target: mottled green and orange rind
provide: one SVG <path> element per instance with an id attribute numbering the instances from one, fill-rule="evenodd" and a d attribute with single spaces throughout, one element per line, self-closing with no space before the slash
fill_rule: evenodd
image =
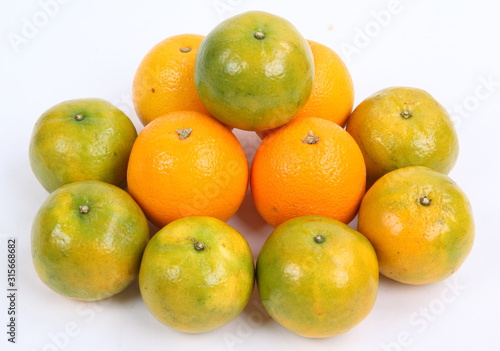
<path id="1" fill-rule="evenodd" d="M 257 263 L 257 282 L 260 296 L 264 306 L 271 317 L 283 326 L 297 334 L 307 337 L 316 338 L 329 337 L 346 332 L 362 321 L 372 309 L 377 295 L 378 283 L 378 264 L 373 248 L 365 237 L 347 225 L 333 219 L 321 216 L 305 216 L 288 220 L 276 228 L 265 242 L 259 255 Z M 319 235 L 324 240 L 318 243 L 315 239 Z"/>
<path id="2" fill-rule="evenodd" d="M 140 208 L 125 191 L 113 185 L 97 181 L 80 181 L 63 186 L 50 194 L 37 213 L 32 226 L 31 241 L 33 264 L 41 280 L 49 287 L 61 295 L 82 300 L 100 300 L 111 296 L 125 289 L 137 277 L 143 251 L 149 239 L 149 227 L 145 216 Z M 82 213 L 79 206 L 88 206 L 88 213 Z"/>
<path id="3" fill-rule="evenodd" d="M 254 265 L 251 250 L 245 238 L 236 230 L 224 222 L 212 217 L 186 217 L 171 222 L 158 232 L 150 241 L 144 253 L 139 276 L 139 284 L 142 298 L 150 312 L 162 323 L 176 330 L 191 333 L 204 332 L 218 328 L 226 324 L 238 316 L 249 301 L 254 285 Z M 203 243 L 204 249 L 198 251 L 195 247 L 195 243 Z"/>

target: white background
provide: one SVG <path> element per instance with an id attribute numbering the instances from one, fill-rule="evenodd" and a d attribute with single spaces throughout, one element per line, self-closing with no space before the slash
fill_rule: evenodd
<path id="1" fill-rule="evenodd" d="M 216 0 L 198 1 L 67 1 L 12 1 L 0 0 L 0 153 L 0 290 L 0 348 L 11 350 L 177 350 L 284 350 L 498 350 L 500 313 L 500 230 L 498 224 L 500 163 L 498 159 L 500 147 L 500 85 L 499 6 L 492 0 L 432 0 L 284 1 Z M 462 268 L 447 281 L 426 286 L 406 286 L 382 278 L 377 302 L 371 314 L 360 324 L 346 334 L 328 339 L 314 340 L 298 337 L 275 323 L 263 312 L 256 294 L 242 314 L 231 323 L 215 331 L 198 335 L 183 334 L 165 327 L 151 316 L 142 302 L 136 283 L 119 295 L 100 303 L 83 303 L 58 296 L 41 283 L 32 266 L 30 251 L 31 222 L 40 205 L 48 195 L 32 175 L 27 154 L 31 130 L 37 118 L 52 105 L 68 99 L 94 97 L 107 99 L 126 112 L 140 131 L 141 126 L 131 104 L 131 86 L 136 67 L 151 46 L 169 36 L 184 33 L 206 34 L 223 19 L 250 9 L 264 10 L 286 17 L 308 38 L 330 46 L 340 54 L 348 65 L 355 84 L 356 104 L 379 89 L 394 85 L 413 86 L 427 90 L 450 111 L 456 125 L 461 147 L 459 159 L 450 175 L 468 195 L 473 206 L 476 223 L 476 244 Z M 15 238 L 18 244 L 17 345 L 7 343 L 7 304 L 6 239 Z M 249 240 L 255 257 L 271 229 L 259 218 L 248 196 L 240 211 L 230 222 Z M 260 140 L 252 133 L 237 131 L 250 161 Z"/>

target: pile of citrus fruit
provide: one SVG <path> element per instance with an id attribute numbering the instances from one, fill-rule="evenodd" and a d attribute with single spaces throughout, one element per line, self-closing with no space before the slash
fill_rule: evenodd
<path id="1" fill-rule="evenodd" d="M 62 102 L 46 111 L 34 126 L 29 152 L 32 169 L 38 180 L 50 193 L 34 219 L 32 233 L 32 260 L 43 283 L 62 295 L 81 300 L 99 300 L 121 292 L 138 276 L 141 296 L 149 311 L 161 322 L 179 331 L 196 333 L 215 329 L 236 318 L 248 302 L 256 282 L 263 307 L 275 321 L 304 337 L 328 337 L 349 331 L 370 313 L 377 295 L 380 274 L 406 284 L 426 284 L 446 279 L 461 266 L 473 246 L 474 228 L 471 206 L 462 190 L 447 176 L 458 156 L 457 136 L 447 111 L 426 91 L 408 87 L 393 87 L 377 91 L 353 109 L 354 89 L 348 69 L 336 53 L 327 46 L 305 39 L 289 21 L 266 12 L 248 11 L 218 24 L 207 36 L 185 34 L 169 37 L 152 48 L 140 63 L 133 82 L 133 100 L 138 117 L 145 126 L 138 135 L 127 115 L 101 99 L 80 99 Z M 255 261 L 245 237 L 226 223 L 239 209 L 249 185 L 255 205 L 262 218 L 274 228 Z M 250 168 L 243 149 L 233 132 L 234 128 L 257 132 L 262 140 Z M 357 230 L 347 225 L 357 216 Z M 149 222 L 159 229 L 152 237 Z"/>

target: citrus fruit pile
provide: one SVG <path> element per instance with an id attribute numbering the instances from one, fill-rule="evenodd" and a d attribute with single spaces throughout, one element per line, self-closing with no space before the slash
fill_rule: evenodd
<path id="1" fill-rule="evenodd" d="M 314 338 L 334 336 L 352 329 L 370 313 L 376 301 L 380 274 L 405 284 L 428 284 L 446 279 L 460 268 L 473 246 L 474 224 L 470 202 L 455 182 L 447 176 L 458 158 L 458 140 L 453 124 L 445 109 L 426 91 L 410 87 L 391 87 L 378 91 L 354 108 L 354 87 L 348 68 L 331 48 L 307 39 L 287 20 L 272 14 L 253 10 L 225 20 L 205 36 L 184 34 L 169 37 L 152 48 L 138 66 L 133 83 L 133 100 L 137 115 L 144 127 L 138 135 L 128 116 L 102 99 L 79 99 L 63 102 L 44 112 L 34 127 L 29 151 L 32 169 L 39 182 L 50 194 L 37 213 L 32 226 L 32 259 L 38 275 L 46 285 L 61 295 L 82 300 L 99 300 L 121 292 L 138 276 L 140 293 L 147 308 L 161 323 L 182 332 L 197 333 L 216 329 L 237 317 L 248 303 L 256 282 L 263 306 L 275 321 L 298 335 Z M 249 185 L 257 211 L 273 229 L 255 260 L 245 236 L 225 223 L 239 210 Z M 256 132 L 262 140 L 250 167 L 234 129 Z M 357 215 L 357 230 L 349 225 Z M 153 236 L 149 223 L 158 228 Z"/>

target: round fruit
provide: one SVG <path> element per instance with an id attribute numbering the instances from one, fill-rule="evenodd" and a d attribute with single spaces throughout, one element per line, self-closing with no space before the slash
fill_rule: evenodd
<path id="1" fill-rule="evenodd" d="M 262 11 L 250 11 L 230 18 L 222 22 L 207 35 L 200 46 L 195 67 L 195 85 L 201 100 L 210 113 L 223 123 L 232 127 L 248 130 L 261 130 L 274 128 L 289 122 L 306 102 L 310 94 L 313 80 L 314 68 L 311 50 L 307 42 L 293 25 L 283 18 Z"/>
<path id="2" fill-rule="evenodd" d="M 108 102 L 100 99 L 91 98 L 65 101 L 52 107 L 43 114 L 35 124 L 29 149 L 30 164 L 35 175 L 44 188 L 50 192 L 65 184 L 82 180 L 98 180 L 121 186 L 125 182 L 128 158 L 137 133 L 134 126 L 128 117 L 120 110 Z"/>
<path id="3" fill-rule="evenodd" d="M 308 40 L 313 55 L 314 63 L 314 77 L 311 94 L 305 105 L 294 118 L 316 117 L 326 119 L 336 123 L 343 127 L 351 113 L 354 101 L 354 91 L 352 79 L 347 67 L 340 57 L 330 48 L 314 41 Z"/>
<path id="4" fill-rule="evenodd" d="M 458 155 L 458 138 L 451 119 L 446 110 L 428 93 L 420 89 L 404 87 L 392 87 L 380 91 L 367 98 L 357 106 L 349 118 L 347 127 L 347 131 L 352 135 L 360 147 L 365 159 L 368 181 L 369 185 L 386 173 L 396 169 L 411 166 L 425 166 L 446 174 L 453 168 Z"/>
<path id="5" fill-rule="evenodd" d="M 273 231 L 264 244 L 257 260 L 257 284 L 262 303 L 271 317 L 286 328 L 299 335 L 315 338 L 328 337 L 346 332 L 362 321 L 370 312 L 376 300 L 378 285 L 378 268 L 376 255 L 369 241 L 362 235 L 348 226 L 333 219 L 321 216 L 306 216 L 292 219 L 283 223 Z"/>
<path id="6" fill-rule="evenodd" d="M 400 282 L 411 284 L 425 284 L 444 280 L 455 272 L 462 264 L 472 248 L 474 237 L 474 225 L 471 207 L 465 195 L 455 183 L 447 176 L 429 168 L 416 166 L 395 170 L 380 178 L 369 190 L 363 200 L 359 211 L 358 230 L 370 240 L 374 247 L 378 256 L 380 271 L 383 275 Z"/>
<path id="7" fill-rule="evenodd" d="M 113 185 L 98 181 L 80 181 L 62 186 L 50 194 L 37 213 L 32 226 L 31 241 L 33 264 L 40 278 L 46 285 L 59 294 L 72 298 L 91 301 L 107 298 L 122 291 L 134 280 L 138 273 L 142 254 L 149 239 L 149 229 L 147 220 L 141 209 L 125 191 Z"/>
<path id="8" fill-rule="evenodd" d="M 333 218 L 348 224 L 355 216 L 364 193 L 366 176 L 363 157 L 356 143 L 344 129 L 329 120 L 315 118 L 304 118 L 293 121 L 266 137 L 259 147 L 254 157 L 251 173 L 251 189 L 256 208 L 266 222 L 275 227 L 288 219 L 311 214 L 322 215 Z"/>
<path id="9" fill-rule="evenodd" d="M 208 113 L 198 97 L 194 83 L 194 71 L 196 55 L 204 36 L 193 34 L 182 34 L 167 38 L 156 45 L 148 52 L 139 65 L 135 74 L 133 85 L 133 100 L 136 112 L 144 126 L 156 118 L 171 111 L 184 110 L 193 110 L 204 113 Z"/>
<path id="10" fill-rule="evenodd" d="M 215 329 L 229 322 L 238 316 L 248 302 L 254 287 L 254 268 L 251 250 L 245 238 L 236 230 L 220 220 L 210 217 L 187 217 L 172 222 L 156 233 L 147 246 L 142 260 L 139 278 L 139 284 L 142 297 L 148 309 L 160 322 L 178 331 L 194 333 L 204 332 Z"/>
<path id="11" fill-rule="evenodd" d="M 243 149 L 234 134 L 226 127 L 210 116 L 193 111 L 175 111 L 167 114 L 149 123 L 140 133 L 133 147 L 130 158 L 128 172 L 128 190 L 141 206 L 149 219 L 160 228 L 173 220 L 189 216 L 211 216 L 226 221 L 235 214 L 242 202 L 246 193 L 248 180 L 248 164 Z"/>

